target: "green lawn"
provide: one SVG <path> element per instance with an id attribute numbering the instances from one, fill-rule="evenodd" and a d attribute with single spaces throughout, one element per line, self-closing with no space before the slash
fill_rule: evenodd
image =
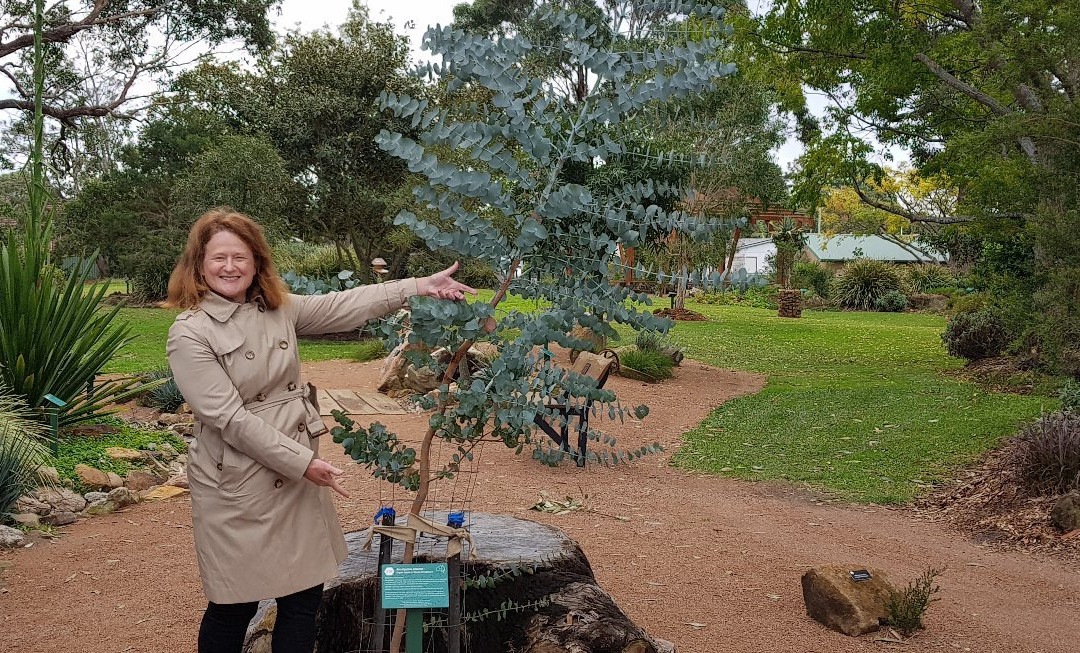
<path id="1" fill-rule="evenodd" d="M 120 319 L 129 323 L 134 339 L 119 352 L 105 367 L 104 373 L 131 373 L 147 371 L 166 366 L 165 344 L 169 329 L 179 311 L 153 308 L 125 308 L 120 310 Z M 338 359 L 369 360 L 374 357 L 372 343 L 365 341 L 350 342 L 314 341 L 300 339 L 299 344 L 300 359 L 304 361 L 317 361 Z"/>
<path id="2" fill-rule="evenodd" d="M 673 462 L 681 467 L 751 479 L 784 479 L 806 484 L 854 501 L 892 503 L 905 501 L 933 482 L 973 460 L 1016 430 L 1017 423 L 1036 417 L 1042 409 L 1057 404 L 1050 398 L 989 393 L 974 385 L 946 377 L 942 372 L 961 365 L 943 351 L 939 336 L 945 320 L 932 315 L 897 313 L 808 312 L 799 320 L 779 319 L 773 311 L 733 306 L 693 305 L 693 309 L 709 316 L 708 322 L 676 324 L 670 339 L 686 347 L 688 356 L 716 366 L 766 373 L 769 380 L 764 392 L 725 403 L 685 437 L 688 444 L 675 454 Z"/>
<path id="3" fill-rule="evenodd" d="M 725 403 L 685 437 L 688 444 L 674 455 L 673 464 L 686 468 L 754 480 L 783 479 L 807 485 L 853 501 L 892 503 L 907 501 L 922 489 L 975 459 L 1015 431 L 1018 423 L 1031 419 L 1058 402 L 1046 397 L 989 393 L 972 384 L 950 378 L 942 373 L 961 364 L 944 353 L 939 336 L 945 321 L 938 316 L 898 313 L 807 312 L 798 320 L 779 319 L 773 311 L 743 307 L 691 304 L 692 308 L 710 317 L 707 322 L 678 322 L 670 338 L 687 349 L 687 356 L 716 366 L 765 373 L 769 380 L 764 392 Z M 176 311 L 132 308 L 120 311 L 137 337 L 107 367 L 106 372 L 135 372 L 165 366 L 164 342 Z M 371 344 L 300 341 L 301 360 L 370 359 Z M 511 296 L 500 309 L 533 310 L 535 303 Z M 478 301 L 490 300 L 491 292 L 482 290 Z M 624 329 L 623 343 L 630 344 L 633 335 Z"/>

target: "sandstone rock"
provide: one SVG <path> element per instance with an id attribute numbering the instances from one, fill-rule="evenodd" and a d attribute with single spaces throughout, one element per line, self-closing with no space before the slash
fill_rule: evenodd
<path id="1" fill-rule="evenodd" d="M 46 483 L 55 486 L 60 484 L 60 477 L 58 472 L 55 467 L 47 466 L 41 466 L 38 471 L 38 475 L 41 480 Z"/>
<path id="2" fill-rule="evenodd" d="M 109 487 L 113 489 L 124 486 L 124 479 L 116 473 L 110 472 L 109 471 L 108 476 L 110 483 Z"/>
<path id="3" fill-rule="evenodd" d="M 880 619 L 888 615 L 887 607 L 892 587 L 883 573 L 876 569 L 859 566 L 847 566 L 829 565 L 811 569 L 802 576 L 803 597 L 809 616 L 828 627 L 850 636 L 858 636 L 878 629 Z M 872 575 L 869 580 L 857 581 L 852 579 L 851 571 L 864 569 Z"/>
<path id="4" fill-rule="evenodd" d="M 40 489 L 35 492 L 36 498 L 47 504 L 53 512 L 78 512 L 85 508 L 87 502 L 82 496 L 72 491 L 65 488 L 57 489 Z"/>
<path id="5" fill-rule="evenodd" d="M 77 516 L 74 512 L 66 511 L 54 511 L 48 515 L 41 517 L 41 524 L 55 527 L 67 525 L 73 523 L 77 520 Z"/>
<path id="6" fill-rule="evenodd" d="M 32 528 L 40 526 L 41 521 L 40 516 L 35 513 L 29 512 L 25 513 L 20 513 L 16 514 L 12 517 L 16 524 Z"/>
<path id="7" fill-rule="evenodd" d="M 25 542 L 25 538 L 23 534 L 20 530 L 10 527 L 0 525 L 0 548 L 14 548 L 23 546 Z"/>
<path id="8" fill-rule="evenodd" d="M 162 500 L 185 494 L 189 491 L 180 487 L 168 485 L 162 485 L 142 494 L 143 500 Z"/>
<path id="9" fill-rule="evenodd" d="M 176 461 L 172 461 L 168 466 L 170 478 L 182 474 L 186 473 L 186 467 L 182 464 Z"/>
<path id="10" fill-rule="evenodd" d="M 103 500 L 108 498 L 108 493 L 104 492 L 96 491 L 91 491 L 93 492 L 88 492 L 83 495 L 85 500 L 88 505 L 97 501 Z"/>
<path id="11" fill-rule="evenodd" d="M 159 445 L 158 449 L 161 453 L 163 458 L 166 460 L 172 460 L 178 457 L 179 453 L 172 445 L 167 442 L 164 442 Z"/>
<path id="12" fill-rule="evenodd" d="M 676 653 L 675 645 L 669 641 L 657 638 L 653 638 L 657 653 Z"/>
<path id="13" fill-rule="evenodd" d="M 108 475 L 100 470 L 84 464 L 77 464 L 74 470 L 80 481 L 86 487 L 94 489 L 106 488 L 110 487 Z"/>
<path id="14" fill-rule="evenodd" d="M 187 489 L 189 488 L 188 480 L 186 473 L 181 473 L 169 478 L 165 484 L 166 486 L 170 486 Z"/>
<path id="15" fill-rule="evenodd" d="M 46 514 L 51 510 L 51 506 L 47 503 L 38 499 L 35 496 L 25 495 L 16 500 L 12 510 L 18 513 L 32 513 L 40 515 Z"/>
<path id="16" fill-rule="evenodd" d="M 115 504 L 119 509 L 139 502 L 139 497 L 137 493 L 130 489 L 125 487 L 119 487 L 110 491 L 107 496 L 107 500 Z"/>
<path id="17" fill-rule="evenodd" d="M 193 422 L 182 422 L 170 426 L 170 430 L 181 436 L 191 436 L 193 433 Z"/>
<path id="18" fill-rule="evenodd" d="M 124 482 L 124 486 L 129 489 L 135 491 L 143 491 L 160 484 L 160 480 L 156 475 L 144 470 L 131 470 L 128 474 Z"/>
<path id="19" fill-rule="evenodd" d="M 491 364 L 499 355 L 499 350 L 497 346 L 490 342 L 482 341 L 473 344 L 468 350 L 467 355 L 470 365 L 471 370 L 475 370 L 488 368 Z"/>
<path id="20" fill-rule="evenodd" d="M 142 452 L 132 449 L 124 447 L 109 447 L 105 449 L 105 454 L 110 458 L 117 460 L 136 461 L 140 460 L 145 456 Z"/>
<path id="21" fill-rule="evenodd" d="M 570 337 L 578 340 L 582 340 L 591 344 L 590 351 L 598 352 L 607 346 L 606 337 L 596 333 L 589 328 L 577 325 L 569 333 Z M 576 350 L 571 351 L 571 358 L 576 360 Z"/>
<path id="22" fill-rule="evenodd" d="M 187 402 L 181 404 L 180 408 L 177 410 L 177 414 L 186 415 L 192 415 L 192 410 Z"/>
<path id="23" fill-rule="evenodd" d="M 109 514 L 115 511 L 118 506 L 113 502 L 107 499 L 101 500 L 87 506 L 83 513 L 87 515 L 102 515 Z"/>
<path id="24" fill-rule="evenodd" d="M 387 356 L 380 369 L 380 374 L 376 386 L 379 391 L 392 396 L 403 391 L 409 391 L 413 394 L 423 394 L 439 386 L 433 371 L 426 368 L 418 369 L 407 360 L 405 353 L 407 349 L 417 349 L 421 345 L 409 345 L 403 342 Z M 438 349 L 433 355 L 438 354 Z"/>
<path id="25" fill-rule="evenodd" d="M 158 423 L 162 425 L 168 426 L 180 423 L 185 420 L 182 416 L 172 413 L 162 413 L 158 418 Z"/>
<path id="26" fill-rule="evenodd" d="M 1080 528 L 1080 492 L 1073 491 L 1059 498 L 1055 503 L 1051 511 L 1051 522 L 1061 531 L 1066 533 Z"/>

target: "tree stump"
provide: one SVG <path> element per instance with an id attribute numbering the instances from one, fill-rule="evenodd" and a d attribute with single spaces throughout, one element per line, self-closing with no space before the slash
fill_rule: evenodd
<path id="1" fill-rule="evenodd" d="M 492 587 L 463 589 L 461 594 L 464 613 L 461 650 L 473 653 L 570 653 L 660 653 L 673 650 L 667 642 L 652 639 L 623 613 L 611 597 L 597 585 L 590 565 L 579 545 L 555 527 L 504 515 L 471 513 L 468 527 L 477 546 L 477 559 L 467 559 L 468 545 L 461 561 L 464 578 L 474 580 L 482 576 L 498 579 Z M 346 535 L 350 553 L 339 569 L 339 576 L 327 583 L 317 619 L 317 653 L 336 653 L 383 650 L 370 640 L 378 598 L 378 536 L 370 551 L 362 550 L 365 532 L 351 532 Z M 244 653 L 268 653 L 276 609 L 273 601 L 263 601 L 249 630 Z M 447 650 L 446 610 L 425 611 L 424 651 L 440 653 Z M 415 562 L 444 561 L 445 542 L 422 536 L 417 545 Z M 392 561 L 401 561 L 404 544 L 394 541 Z M 387 633 L 391 629 L 395 611 L 387 612 Z M 519 575 L 508 574 L 514 564 L 524 571 Z M 446 519 L 444 512 L 435 519 Z"/>
<path id="2" fill-rule="evenodd" d="M 778 317 L 797 318 L 801 317 L 802 310 L 801 291 L 797 289 L 780 289 L 778 295 L 778 302 L 779 306 Z"/>

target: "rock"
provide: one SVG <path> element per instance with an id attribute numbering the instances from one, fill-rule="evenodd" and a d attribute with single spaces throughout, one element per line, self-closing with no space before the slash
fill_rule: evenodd
<path id="1" fill-rule="evenodd" d="M 467 352 L 467 357 L 470 367 L 470 371 L 475 371 L 488 368 L 491 364 L 500 354 L 498 347 L 491 342 L 481 341 L 473 344 Z"/>
<path id="2" fill-rule="evenodd" d="M 101 500 L 87 506 L 83 513 L 86 515 L 102 515 L 109 514 L 115 511 L 118 507 L 115 503 L 107 499 Z"/>
<path id="3" fill-rule="evenodd" d="M 171 477 L 186 473 L 186 467 L 175 460 L 170 463 L 168 467 L 170 476 Z"/>
<path id="4" fill-rule="evenodd" d="M 658 638 L 653 638 L 657 653 L 675 653 L 676 651 L 675 645 L 671 642 Z"/>
<path id="5" fill-rule="evenodd" d="M 187 489 L 189 488 L 188 480 L 186 473 L 182 473 L 173 476 L 168 479 L 165 485 L 175 487 Z"/>
<path id="6" fill-rule="evenodd" d="M 122 447 L 109 447 L 105 449 L 105 454 L 110 458 L 115 460 L 136 461 L 143 459 L 144 455 L 142 452 L 133 449 Z"/>
<path id="7" fill-rule="evenodd" d="M 888 615 L 887 607 L 893 588 L 883 573 L 876 569 L 859 566 L 847 566 L 827 565 L 808 570 L 802 577 L 803 597 L 809 616 L 828 627 L 850 636 L 858 636 L 878 629 L 880 620 Z M 868 580 L 858 581 L 852 580 L 851 571 L 865 569 L 871 576 Z"/>
<path id="8" fill-rule="evenodd" d="M 86 487 L 91 489 L 110 488 L 110 483 L 108 475 L 100 470 L 84 464 L 77 464 L 74 471 L 82 484 Z"/>
<path id="9" fill-rule="evenodd" d="M 188 458 L 187 454 L 181 454 L 177 457 L 176 462 L 186 467 L 188 463 Z"/>
<path id="10" fill-rule="evenodd" d="M 108 493 L 104 492 L 97 491 L 88 492 L 83 495 L 88 505 L 98 501 L 103 500 L 108 498 Z"/>
<path id="11" fill-rule="evenodd" d="M 143 500 L 163 500 L 188 493 L 188 489 L 169 485 L 162 485 L 142 494 Z"/>
<path id="12" fill-rule="evenodd" d="M 43 466 L 39 468 L 38 473 L 39 478 L 45 483 L 54 486 L 60 485 L 60 477 L 56 468 L 49 466 Z"/>
<path id="13" fill-rule="evenodd" d="M 432 370 L 425 368 L 418 369 L 408 361 L 405 355 L 406 349 L 419 349 L 422 345 L 411 345 L 404 342 L 399 345 L 387 356 L 382 365 L 376 387 L 379 391 L 392 397 L 401 394 L 424 394 L 438 387 L 439 383 Z M 433 355 L 438 354 L 438 349 Z"/>
<path id="14" fill-rule="evenodd" d="M 17 513 L 32 513 L 40 515 L 46 514 L 51 510 L 51 506 L 47 503 L 29 495 L 25 495 L 17 499 L 13 507 L 13 511 Z"/>
<path id="15" fill-rule="evenodd" d="M 1080 528 L 1080 492 L 1074 491 L 1059 498 L 1055 503 L 1051 511 L 1051 522 L 1062 532 L 1070 532 Z"/>
<path id="16" fill-rule="evenodd" d="M 40 516 L 35 513 L 30 512 L 26 513 L 20 513 L 13 515 L 13 519 L 16 524 L 32 528 L 40 526 L 41 522 Z"/>
<path id="17" fill-rule="evenodd" d="M 187 402 L 181 404 L 181 405 L 177 411 L 177 414 L 186 415 L 192 415 L 192 410 Z"/>
<path id="18" fill-rule="evenodd" d="M 124 479 L 116 473 L 110 472 L 109 471 L 108 476 L 110 483 L 109 487 L 113 489 L 124 486 Z"/>
<path id="19" fill-rule="evenodd" d="M 71 429 L 71 433 L 78 436 L 97 437 L 101 437 L 106 435 L 115 434 L 120 432 L 118 428 L 114 426 L 106 424 L 82 424 Z"/>
<path id="20" fill-rule="evenodd" d="M 170 444 L 168 442 L 164 442 L 159 445 L 159 450 L 164 460 L 174 460 L 179 456 L 179 452 Z"/>
<path id="21" fill-rule="evenodd" d="M 41 501 L 47 504 L 52 512 L 78 512 L 85 508 L 87 502 L 81 495 L 65 488 L 58 489 L 40 489 L 35 492 L 36 497 Z"/>
<path id="22" fill-rule="evenodd" d="M 170 430 L 181 436 L 191 436 L 193 433 L 193 422 L 182 422 L 170 426 Z"/>
<path id="23" fill-rule="evenodd" d="M 573 327 L 568 335 L 572 338 L 584 341 L 592 345 L 587 351 L 598 352 L 607 347 L 607 338 L 586 327 L 578 325 Z M 577 353 L 582 350 L 573 349 L 570 354 L 571 362 L 576 361 Z"/>
<path id="24" fill-rule="evenodd" d="M 25 542 L 25 537 L 21 531 L 15 528 L 0 525 L 0 548 L 14 548 L 23 546 Z"/>
<path id="25" fill-rule="evenodd" d="M 124 482 L 124 486 L 129 489 L 135 491 L 143 491 L 161 483 L 160 479 L 156 475 L 144 470 L 131 470 L 128 474 Z"/>
<path id="26" fill-rule="evenodd" d="M 184 417 L 173 413 L 162 413 L 158 418 L 158 423 L 162 425 L 168 426 L 180 423 L 180 422 L 184 421 Z"/>
<path id="27" fill-rule="evenodd" d="M 115 504 L 120 509 L 139 502 L 139 497 L 137 493 L 125 487 L 119 487 L 110 491 L 107 496 L 107 500 Z"/>
<path id="28" fill-rule="evenodd" d="M 48 515 L 41 517 L 41 524 L 55 527 L 67 525 L 73 523 L 77 520 L 77 516 L 74 512 L 66 511 L 54 511 Z"/>

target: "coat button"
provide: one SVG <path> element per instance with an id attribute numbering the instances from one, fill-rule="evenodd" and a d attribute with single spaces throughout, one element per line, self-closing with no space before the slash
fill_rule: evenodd
<path id="1" fill-rule="evenodd" d="M 276 479 L 274 485 L 275 488 L 281 488 L 283 485 L 283 480 L 281 479 Z"/>
<path id="2" fill-rule="evenodd" d="M 287 387 L 288 392 L 289 391 L 294 391 L 297 387 L 296 383 L 290 382 Z"/>
<path id="3" fill-rule="evenodd" d="M 245 353 L 245 357 L 249 360 L 253 360 L 255 357 L 255 352 L 250 350 Z"/>
<path id="4" fill-rule="evenodd" d="M 217 470 L 221 471 L 222 469 L 222 463 L 218 463 L 216 466 Z"/>
<path id="5" fill-rule="evenodd" d="M 281 340 L 279 343 L 279 347 L 284 350 L 288 348 L 288 342 L 285 340 Z"/>
<path id="6" fill-rule="evenodd" d="M 260 402 L 265 401 L 266 397 L 264 393 L 261 392 L 257 394 L 255 399 Z"/>
<path id="7" fill-rule="evenodd" d="M 299 432 L 303 432 L 306 431 L 306 425 L 304 422 L 300 422 L 297 427 Z"/>

